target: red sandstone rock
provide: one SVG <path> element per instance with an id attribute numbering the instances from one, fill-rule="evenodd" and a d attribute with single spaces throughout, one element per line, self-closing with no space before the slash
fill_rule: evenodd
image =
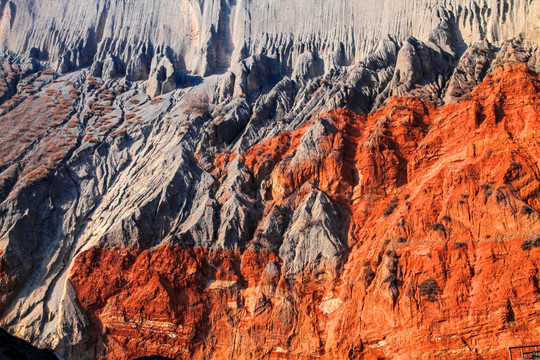
<path id="1" fill-rule="evenodd" d="M 470 100 L 437 108 L 415 99 L 394 98 L 384 109 L 366 116 L 340 110 L 327 114 L 338 131 L 319 140 L 329 156 L 292 165 L 290 154 L 296 151 L 309 126 L 281 135 L 249 150 L 241 159 L 253 172 L 258 187 L 264 183 L 273 194 L 264 203 L 268 210 L 277 205 L 297 207 L 307 182 L 315 184 L 351 215 L 347 240 L 350 250 L 343 267 L 332 277 L 315 278 L 300 274 L 294 279 L 286 279 L 279 273 L 280 259 L 273 253 L 162 247 L 150 250 L 91 249 L 77 257 L 70 279 L 92 324 L 99 358 L 126 359 L 154 353 L 177 358 L 369 359 L 506 359 L 506 347 L 540 341 L 540 247 L 522 247 L 523 241 L 540 235 L 540 103 L 538 97 L 540 77 L 523 67 L 499 69 L 474 90 Z M 229 155 L 220 157 L 217 166 L 225 168 Z"/>

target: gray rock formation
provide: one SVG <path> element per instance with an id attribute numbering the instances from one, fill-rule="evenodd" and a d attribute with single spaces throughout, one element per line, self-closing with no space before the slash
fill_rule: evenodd
<path id="1" fill-rule="evenodd" d="M 293 78 L 312 77 L 320 76 L 324 74 L 324 61 L 315 54 L 309 51 L 307 51 L 299 56 L 299 57 L 292 75 Z M 332 64 L 335 66 L 335 63 Z"/>
<path id="2" fill-rule="evenodd" d="M 318 270 L 324 265 L 329 265 L 329 268 L 335 268 L 340 261 L 340 257 L 343 252 L 343 245 L 340 239 L 340 229 L 336 229 L 339 219 L 337 208 L 327 196 L 322 192 L 314 190 L 306 198 L 294 213 L 291 224 L 283 239 L 283 243 L 279 250 L 279 254 L 283 261 L 284 272 L 291 275 L 307 270 Z"/>
<path id="3" fill-rule="evenodd" d="M 447 41 L 443 32 L 433 30 L 443 20 L 460 38 L 451 40 L 470 45 L 482 39 L 497 44 L 523 30 L 526 26 L 535 31 L 528 16 L 530 9 L 539 6 L 527 0 L 499 1 L 450 0 L 442 2 L 433 0 L 372 2 L 368 1 L 297 1 L 293 3 L 278 0 L 266 1 L 229 1 L 161 0 L 152 2 L 103 0 L 91 4 L 82 0 L 47 2 L 22 0 L 1 2 L 0 37 L 5 48 L 21 54 L 32 48 L 40 49 L 41 59 L 56 63 L 61 72 L 77 67 L 89 66 L 94 61 L 104 61 L 109 54 L 116 56 L 130 69 L 129 74 L 134 80 L 146 76 L 147 62 L 156 55 L 172 56 L 176 70 L 185 69 L 195 74 L 204 76 L 225 71 L 232 65 L 251 55 L 263 54 L 279 60 L 283 74 L 290 74 L 299 62 L 305 62 L 305 52 L 318 53 L 326 71 L 338 66 L 354 64 L 373 52 L 381 40 L 388 34 L 400 42 L 410 37 L 437 42 L 447 51 L 453 44 Z"/>
<path id="4" fill-rule="evenodd" d="M 495 49 L 487 41 L 483 41 L 471 46 L 463 55 L 455 69 L 453 74 L 448 83 L 448 87 L 444 99 L 445 103 L 456 102 L 463 98 L 465 94 L 468 94 L 477 84 L 481 82 L 489 70 L 489 66 L 495 57 Z"/>
<path id="5" fill-rule="evenodd" d="M 176 89 L 176 71 L 171 61 L 165 56 L 160 56 L 158 55 L 153 58 L 150 69 L 146 90 L 147 94 L 152 97 L 155 97 L 161 94 L 169 92 Z M 135 65 L 131 67 L 135 67 L 132 71 L 131 78 L 140 79 L 144 78 L 145 69 L 143 60 L 138 58 Z"/>

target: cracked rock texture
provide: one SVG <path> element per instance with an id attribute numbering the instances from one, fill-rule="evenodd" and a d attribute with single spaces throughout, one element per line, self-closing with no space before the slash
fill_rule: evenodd
<path id="1" fill-rule="evenodd" d="M 540 178 L 539 69 L 540 1 L 354 1 L 111 1 L 0 1 L 0 270 L 0 325 L 39 347 L 50 347 L 66 359 L 127 359 L 156 354 L 174 358 L 303 358 L 430 359 L 506 358 L 506 347 L 539 340 Z"/>

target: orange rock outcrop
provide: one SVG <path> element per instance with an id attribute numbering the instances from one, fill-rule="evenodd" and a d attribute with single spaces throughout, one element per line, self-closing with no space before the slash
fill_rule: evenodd
<path id="1" fill-rule="evenodd" d="M 148 250 L 91 249 L 77 257 L 70 280 L 92 325 L 97 358 L 128 359 L 143 355 L 158 354 L 175 358 L 300 359 L 507 359 L 507 347 L 540 341 L 540 103 L 538 95 L 540 77 L 523 66 L 499 68 L 472 92 L 470 99 L 438 108 L 413 98 L 395 98 L 375 114 L 358 115 L 342 109 L 325 115 L 335 129 L 318 138 L 316 154 L 300 162 L 294 159 L 311 124 L 258 145 L 240 156 L 255 178 L 252 185 L 264 189 L 263 203 L 267 212 L 274 206 L 287 206 L 294 210 L 310 187 L 326 193 L 349 217 L 345 239 L 347 251 L 340 266 L 334 271 L 307 272 L 288 277 L 281 273 L 281 259 L 273 252 L 210 250 L 167 245 Z M 224 168 L 229 157 L 221 156 L 219 163 Z"/>

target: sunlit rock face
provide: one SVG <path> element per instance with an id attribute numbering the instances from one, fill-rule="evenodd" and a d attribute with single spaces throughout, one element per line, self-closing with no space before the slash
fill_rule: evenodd
<path id="1" fill-rule="evenodd" d="M 34 2 L 0 1 L 0 224 L 0 325 L 39 347 L 50 347 L 66 359 L 131 359 L 148 354 L 176 358 L 339 359 L 506 358 L 506 347 L 538 341 L 540 234 L 539 14 L 539 1 L 415 1 L 399 2 L 162 1 Z"/>
<path id="2" fill-rule="evenodd" d="M 2 1 L 0 36 L 4 47 L 18 53 L 25 53 L 35 48 L 38 57 L 53 62 L 61 72 L 87 66 L 96 61 L 105 61 L 110 54 L 123 62 L 132 78 L 146 77 L 155 57 L 167 56 L 177 70 L 185 69 L 196 74 L 205 75 L 226 71 L 230 66 L 247 57 L 261 53 L 278 58 L 283 72 L 290 73 L 304 52 L 316 53 L 325 69 L 355 63 L 373 52 L 381 41 L 388 36 L 400 41 L 412 36 L 422 40 L 432 40 L 448 50 L 453 46 L 462 47 L 484 39 L 495 44 L 514 36 L 530 23 L 529 12 L 537 5 L 528 0 L 498 1 L 449 0 L 444 2 L 428 0 L 402 1 L 322 1 L 286 1 L 282 0 L 260 1 L 231 0 L 223 1 L 178 0 L 140 1 L 101 0 L 90 3 L 86 1 Z M 459 36 L 451 41 L 442 33 L 434 30 L 441 22 L 447 30 Z"/>
<path id="3" fill-rule="evenodd" d="M 240 161 L 255 178 L 242 181 L 242 194 L 264 192 L 273 194 L 255 203 L 265 208 L 244 250 L 196 248 L 166 244 L 147 250 L 94 247 L 77 255 L 67 281 L 88 320 L 97 358 L 129 359 L 140 354 L 162 354 L 174 358 L 222 358 L 232 355 L 241 358 L 432 358 L 467 359 L 474 355 L 505 360 L 508 348 L 518 340 L 531 342 L 540 335 L 537 268 L 540 257 L 539 179 L 533 159 L 539 152 L 538 93 L 539 77 L 522 67 L 499 70 L 474 90 L 470 100 L 438 108 L 415 99 L 395 99 L 385 108 L 367 117 L 342 110 L 331 112 L 300 129 L 263 142 L 223 167 L 234 172 L 233 161 Z"/>

